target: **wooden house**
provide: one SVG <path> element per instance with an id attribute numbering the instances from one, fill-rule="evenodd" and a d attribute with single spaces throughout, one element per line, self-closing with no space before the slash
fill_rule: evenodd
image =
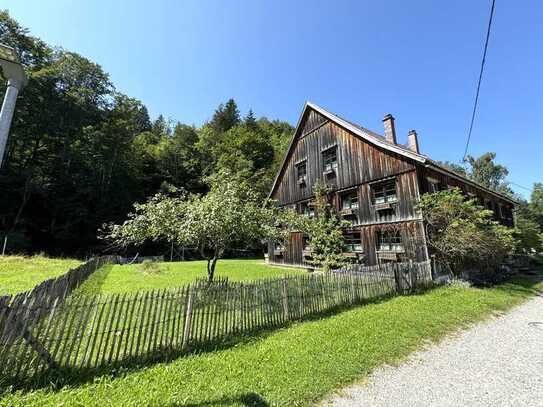
<path id="1" fill-rule="evenodd" d="M 313 186 L 319 178 L 332 187 L 332 202 L 343 217 L 353 225 L 344 231 L 345 253 L 354 261 L 370 265 L 408 260 L 423 261 L 429 258 L 422 215 L 414 208 L 421 194 L 458 186 L 466 195 L 477 197 L 481 204 L 494 211 L 495 219 L 508 226 L 513 226 L 513 210 L 515 202 L 506 196 L 484 187 L 448 169 L 439 163 L 420 153 L 417 134 L 414 130 L 409 131 L 407 146 L 397 142 L 393 116 L 389 114 L 384 117 L 384 136 L 352 123 L 312 103 L 306 103 L 282 164 L 271 189 L 270 198 L 277 200 L 279 205 L 290 207 L 307 216 L 313 216 Z M 307 237 L 300 233 L 292 233 L 286 245 L 269 243 L 268 256 L 270 263 L 301 266 L 310 265 L 307 261 L 311 255 Z"/>

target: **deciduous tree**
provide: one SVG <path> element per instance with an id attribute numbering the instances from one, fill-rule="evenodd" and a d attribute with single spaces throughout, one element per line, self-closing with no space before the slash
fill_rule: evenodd
<path id="1" fill-rule="evenodd" d="M 422 213 L 426 224 L 428 244 L 432 253 L 441 261 L 449 265 L 455 273 L 461 273 L 466 268 L 496 269 L 501 263 L 506 255 L 511 254 L 514 248 L 513 230 L 499 224 L 492 220 L 492 212 L 479 206 L 475 199 L 466 199 L 459 189 L 455 189 L 423 195 L 417 207 Z"/>
<path id="2" fill-rule="evenodd" d="M 279 228 L 297 217 L 291 212 L 284 212 L 269 204 L 263 206 L 259 195 L 254 192 L 246 181 L 236 179 L 229 174 L 221 173 L 210 180 L 210 191 L 204 195 L 187 195 L 182 193 L 175 196 L 159 194 L 150 199 L 147 203 L 134 205 L 135 210 L 123 224 L 117 225 L 111 224 L 105 227 L 103 237 L 120 245 L 140 244 L 147 240 L 175 242 L 180 245 L 197 247 L 202 257 L 207 259 L 207 275 L 209 281 L 213 280 L 216 264 L 227 249 L 242 247 L 250 242 L 258 242 L 263 239 L 268 240 L 284 239 L 289 228 Z"/>

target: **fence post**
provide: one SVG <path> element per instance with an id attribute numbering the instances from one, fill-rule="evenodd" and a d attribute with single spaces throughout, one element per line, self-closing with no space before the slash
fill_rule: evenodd
<path id="1" fill-rule="evenodd" d="M 392 266 L 393 266 L 394 276 L 396 284 L 396 289 L 397 293 L 402 294 L 403 294 L 402 288 L 400 271 L 399 267 L 397 263 L 393 263 Z"/>
<path id="2" fill-rule="evenodd" d="M 351 300 L 351 304 L 354 304 L 356 301 L 357 303 L 357 298 L 355 284 L 355 276 L 353 271 L 352 271 L 348 274 L 350 274 L 351 292 L 352 292 Z"/>
<path id="3" fill-rule="evenodd" d="M 409 292 L 412 293 L 418 284 L 418 271 L 415 264 L 411 258 L 409 261 L 408 275 L 409 273 Z"/>
<path id="4" fill-rule="evenodd" d="M 287 280 L 283 278 L 282 283 L 282 292 L 283 312 L 283 319 L 286 321 L 290 320 L 289 319 L 288 299 Z"/>
<path id="5" fill-rule="evenodd" d="M 194 295 L 192 286 L 190 286 L 189 291 L 187 298 L 186 309 L 186 315 L 184 327 L 183 336 L 182 349 L 185 349 L 188 344 L 191 326 L 191 320 L 193 304 L 193 297 Z"/>

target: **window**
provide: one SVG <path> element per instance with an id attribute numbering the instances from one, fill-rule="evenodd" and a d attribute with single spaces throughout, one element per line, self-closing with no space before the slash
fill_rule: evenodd
<path id="1" fill-rule="evenodd" d="M 341 200 L 341 210 L 358 209 L 359 205 L 357 192 L 351 192 L 346 194 L 342 195 Z"/>
<path id="2" fill-rule="evenodd" d="M 353 225 L 359 224 L 358 212 L 359 204 L 358 195 L 356 191 L 351 191 L 340 196 L 341 214 L 343 217 Z"/>
<path id="3" fill-rule="evenodd" d="M 484 201 L 484 205 L 486 209 L 491 210 L 493 210 L 492 202 L 488 199 L 485 199 Z"/>
<path id="4" fill-rule="evenodd" d="M 303 250 L 306 251 L 310 251 L 310 247 L 309 236 L 307 235 L 303 235 Z"/>
<path id="5" fill-rule="evenodd" d="M 355 231 L 351 232 L 343 232 L 344 242 L 344 248 L 345 252 L 362 252 L 363 250 L 361 240 L 361 235 L 359 231 Z"/>
<path id="6" fill-rule="evenodd" d="M 337 160 L 337 147 L 335 146 L 325 150 L 322 152 L 323 164 L 323 172 L 327 173 L 332 171 L 336 169 L 338 165 Z"/>
<path id="7" fill-rule="evenodd" d="M 303 185 L 305 185 L 307 173 L 307 163 L 305 160 L 295 165 L 297 166 L 296 167 L 296 172 L 298 184 Z"/>
<path id="8" fill-rule="evenodd" d="M 381 231 L 377 233 L 377 251 L 384 251 L 403 252 L 403 246 L 400 231 Z"/>
<path id="9" fill-rule="evenodd" d="M 311 218 L 315 216 L 315 212 L 314 207 L 311 202 L 303 202 L 299 204 L 299 213 L 303 215 Z"/>
<path id="10" fill-rule="evenodd" d="M 283 256 L 283 254 L 285 250 L 284 244 L 281 242 L 276 242 L 274 245 L 274 253 L 273 251 L 274 256 Z"/>
<path id="11" fill-rule="evenodd" d="M 428 190 L 430 193 L 434 193 L 439 191 L 441 190 L 441 186 L 438 180 L 429 177 L 427 178 L 428 186 Z"/>
<path id="12" fill-rule="evenodd" d="M 497 215 L 499 219 L 503 219 L 504 218 L 503 209 L 502 205 L 501 204 L 497 204 Z"/>
<path id="13" fill-rule="evenodd" d="M 374 204 L 379 205 L 379 204 L 392 203 L 397 202 L 396 185 L 396 179 L 392 179 L 386 181 L 375 184 L 372 185 L 373 197 Z"/>
<path id="14" fill-rule="evenodd" d="M 512 208 L 509 206 L 507 205 L 502 208 L 502 212 L 504 219 L 509 220 L 513 220 L 513 215 Z"/>

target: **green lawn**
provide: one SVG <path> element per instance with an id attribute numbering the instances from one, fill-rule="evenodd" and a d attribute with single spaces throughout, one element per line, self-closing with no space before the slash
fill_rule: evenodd
<path id="1" fill-rule="evenodd" d="M 85 383 L 58 388 L 45 388 L 30 392 L 20 391 L 5 394 L 0 400 L 0 406 L 99 406 L 104 405 L 127 406 L 147 405 L 160 406 L 264 406 L 269 405 L 292 406 L 311 405 L 335 390 L 365 376 L 380 364 L 397 362 L 429 340 L 438 340 L 451 331 L 480 320 L 498 311 L 504 311 L 533 295 L 534 291 L 527 282 L 518 282 L 487 289 L 444 287 L 431 290 L 423 294 L 396 298 L 356 308 L 314 321 L 303 322 L 254 338 L 230 348 L 178 358 L 173 361 L 96 377 Z"/>
<path id="2" fill-rule="evenodd" d="M 47 279 L 56 277 L 65 273 L 71 268 L 78 266 L 82 262 L 72 259 L 66 259 L 50 258 L 42 256 L 33 256 L 29 257 L 19 256 L 0 256 L 0 295 L 5 294 L 13 294 L 31 289 L 38 284 Z"/>
<path id="3" fill-rule="evenodd" d="M 206 278 L 206 261 L 186 261 L 184 262 L 158 263 L 158 272 L 146 272 L 141 265 L 113 265 L 107 266 L 96 272 L 79 288 L 80 292 L 87 294 L 106 293 L 135 292 L 140 290 L 159 289 L 171 287 L 178 287 L 192 282 L 198 278 Z M 266 265 L 263 260 L 229 259 L 218 260 L 215 277 L 226 277 L 234 281 L 246 281 L 264 278 L 276 277 L 287 274 L 294 274 L 307 273 L 302 269 L 284 268 Z"/>

